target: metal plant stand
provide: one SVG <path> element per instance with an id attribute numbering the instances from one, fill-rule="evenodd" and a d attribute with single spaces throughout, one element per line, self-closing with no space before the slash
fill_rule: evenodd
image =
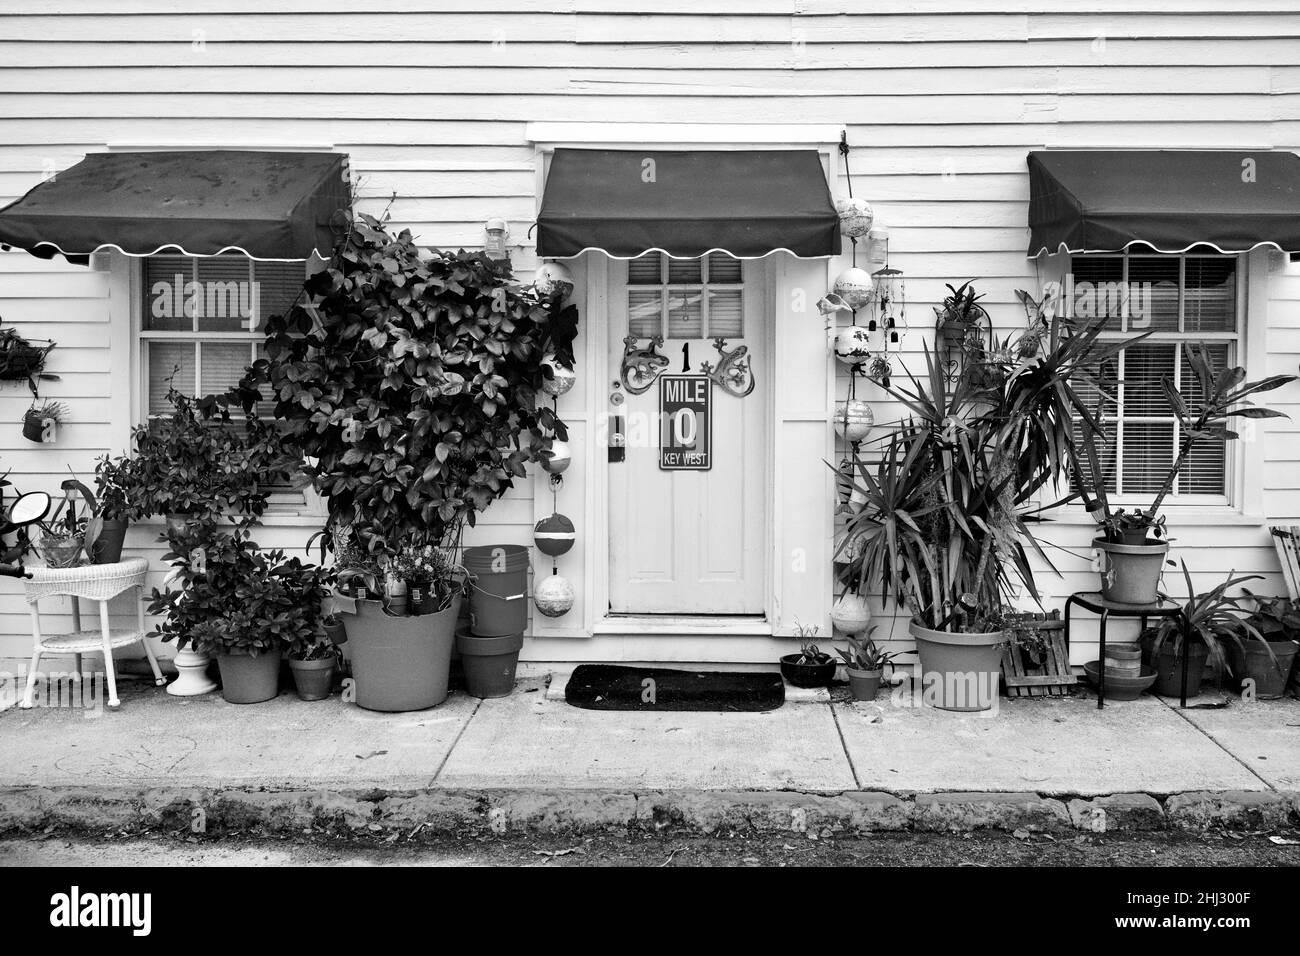
<path id="1" fill-rule="evenodd" d="M 1104 599 L 1100 592 L 1080 592 L 1068 596 L 1064 610 L 1066 647 L 1070 646 L 1071 607 L 1076 605 L 1100 616 L 1099 634 L 1098 683 L 1098 709 L 1103 709 L 1105 701 L 1105 660 L 1107 625 L 1109 618 L 1113 617 L 1139 620 L 1140 632 L 1145 631 L 1149 618 L 1174 618 L 1183 632 L 1183 649 L 1181 669 L 1180 707 L 1187 708 L 1188 665 L 1190 656 L 1188 642 L 1188 625 L 1181 605 L 1161 594 L 1156 602 L 1149 604 L 1125 604 Z"/>

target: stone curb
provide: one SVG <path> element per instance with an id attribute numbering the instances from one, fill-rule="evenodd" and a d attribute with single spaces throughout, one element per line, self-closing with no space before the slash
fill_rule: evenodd
<path id="1" fill-rule="evenodd" d="M 789 791 L 459 790 L 262 790 L 231 788 L 0 787 L 0 833 L 28 832 L 53 825 L 94 832 L 137 832 L 158 831 L 214 833 L 251 830 L 291 833 L 322 827 L 382 836 L 448 833 L 566 833 L 588 831 L 627 831 L 714 834 L 765 832 L 820 838 L 888 831 L 961 833 L 984 829 L 1035 832 L 1200 831 L 1208 828 L 1283 829 L 1300 824 L 1300 793 L 1246 792 L 1188 792 L 1161 799 L 1141 792 L 1088 798 L 1030 793 L 949 793 L 893 794 L 882 792 L 809 793 Z"/>

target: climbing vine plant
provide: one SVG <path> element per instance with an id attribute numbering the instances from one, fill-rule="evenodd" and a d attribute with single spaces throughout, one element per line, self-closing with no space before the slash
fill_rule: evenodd
<path id="1" fill-rule="evenodd" d="M 541 400 L 544 354 L 568 349 L 575 330 L 571 311 L 515 282 L 508 264 L 475 253 L 435 251 L 426 259 L 405 230 L 393 236 L 380 221 L 365 215 L 354 222 L 326 269 L 311 277 L 290 313 L 269 319 L 266 359 L 254 365 L 254 377 L 269 383 L 285 438 L 301 448 L 313 486 L 327 499 L 332 526 L 352 526 L 361 544 L 372 552 L 390 553 L 409 541 L 446 542 L 526 473 L 524 466 L 541 458 L 553 437 L 567 439 L 565 425 Z"/>

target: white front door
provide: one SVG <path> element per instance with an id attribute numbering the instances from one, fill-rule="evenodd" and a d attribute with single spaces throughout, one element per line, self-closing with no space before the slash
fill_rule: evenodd
<path id="1" fill-rule="evenodd" d="M 765 523 L 767 371 L 761 265 L 716 253 L 704 259 L 671 259 L 656 253 L 610 264 L 609 354 L 605 386 L 611 422 L 621 426 L 624 459 L 609 461 L 610 612 L 626 614 L 761 614 L 765 603 L 762 560 Z M 723 380 L 710 378 L 703 365 Z"/>

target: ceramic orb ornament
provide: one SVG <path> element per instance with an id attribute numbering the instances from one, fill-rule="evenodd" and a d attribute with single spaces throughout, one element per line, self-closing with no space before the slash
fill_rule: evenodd
<path id="1" fill-rule="evenodd" d="M 567 443 L 557 439 L 553 439 L 548 450 L 544 453 L 541 461 L 543 469 L 549 473 L 555 475 L 562 474 L 569 466 L 571 462 L 571 453 Z"/>
<path id="2" fill-rule="evenodd" d="M 869 203 L 864 199 L 856 197 L 846 197 L 838 200 L 835 204 L 841 234 L 847 238 L 859 238 L 869 233 L 874 221 L 874 213 Z"/>
<path id="3" fill-rule="evenodd" d="M 551 575 L 541 580 L 534 588 L 534 603 L 540 613 L 548 617 L 559 617 L 567 613 L 574 606 L 576 595 L 573 586 L 566 578 L 558 575 Z"/>
<path id="4" fill-rule="evenodd" d="M 874 425 L 874 414 L 871 407 L 867 402 L 858 400 L 836 402 L 834 426 L 837 433 L 848 442 L 859 442 L 869 435 Z"/>
<path id="5" fill-rule="evenodd" d="M 550 375 L 544 375 L 543 384 L 543 390 L 548 394 L 555 396 L 560 396 L 571 390 L 576 381 L 576 372 L 560 363 L 553 354 L 548 354 L 543 359 L 541 364 L 544 370 L 549 370 Z"/>
<path id="6" fill-rule="evenodd" d="M 857 366 L 865 364 L 871 357 L 869 333 L 867 329 L 857 326 L 849 326 L 840 330 L 835 338 L 834 352 L 837 359 L 846 365 Z"/>
<path id="7" fill-rule="evenodd" d="M 534 533 L 535 544 L 542 553 L 552 557 L 562 555 L 569 551 L 575 543 L 576 533 L 573 522 L 566 516 L 557 512 L 537 522 Z"/>
<path id="8" fill-rule="evenodd" d="M 861 308 L 870 302 L 874 284 L 870 274 L 865 270 L 856 267 L 852 267 L 839 274 L 833 284 L 833 291 L 852 309 Z"/>
<path id="9" fill-rule="evenodd" d="M 573 291 L 575 284 L 572 273 L 564 264 L 556 262 L 546 262 L 537 269 L 534 280 L 534 287 L 543 298 L 557 297 L 561 299 L 567 298 Z"/>
<path id="10" fill-rule="evenodd" d="M 846 592 L 834 604 L 831 611 L 831 620 L 835 629 L 847 635 L 854 636 L 866 632 L 870 626 L 871 614 L 867 599 L 862 595 Z"/>

